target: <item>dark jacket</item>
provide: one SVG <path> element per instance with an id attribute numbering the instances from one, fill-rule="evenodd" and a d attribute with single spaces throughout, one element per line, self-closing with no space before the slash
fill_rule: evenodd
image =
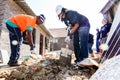
<path id="1" fill-rule="evenodd" d="M 100 34 L 102 34 L 102 38 L 107 37 L 107 34 L 110 30 L 112 24 L 110 23 L 108 23 L 103 26 L 101 28 Z"/>
<path id="2" fill-rule="evenodd" d="M 77 22 L 79 25 L 79 27 L 84 26 L 90 27 L 89 20 L 88 21 L 87 17 L 83 16 L 85 15 L 79 14 L 79 13 L 75 11 L 70 10 L 66 12 L 68 13 L 65 14 L 65 18 L 63 20 L 66 25 L 66 26 L 70 26 L 73 27 Z"/>

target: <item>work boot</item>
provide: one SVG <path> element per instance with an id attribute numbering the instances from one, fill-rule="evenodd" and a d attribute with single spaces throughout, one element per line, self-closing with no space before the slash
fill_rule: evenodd
<path id="1" fill-rule="evenodd" d="M 17 66 L 21 65 L 19 63 L 18 65 L 18 61 L 9 61 L 8 64 L 10 67 Z"/>

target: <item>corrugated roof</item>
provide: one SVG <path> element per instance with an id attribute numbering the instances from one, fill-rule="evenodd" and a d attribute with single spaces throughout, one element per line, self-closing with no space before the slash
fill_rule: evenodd
<path id="1" fill-rule="evenodd" d="M 107 12 L 114 4 L 114 3 L 118 1 L 119 0 L 109 0 L 106 4 L 102 9 L 100 12 L 103 14 Z"/>
<path id="2" fill-rule="evenodd" d="M 67 32 L 66 28 L 53 28 L 55 29 L 51 29 L 49 30 L 53 37 L 55 38 L 62 37 L 66 37 L 67 36 Z"/>

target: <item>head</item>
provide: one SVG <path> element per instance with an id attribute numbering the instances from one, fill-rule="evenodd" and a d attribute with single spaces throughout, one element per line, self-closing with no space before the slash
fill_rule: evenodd
<path id="1" fill-rule="evenodd" d="M 39 24 L 37 25 L 44 23 L 45 19 L 45 16 L 43 14 L 39 14 L 41 15 L 37 16 L 36 24 Z"/>
<path id="2" fill-rule="evenodd" d="M 102 25 L 103 23 L 104 25 L 108 23 L 108 21 L 105 17 L 102 21 Z"/>
<path id="3" fill-rule="evenodd" d="M 63 7 L 60 5 L 59 4 L 56 8 L 56 12 L 59 18 L 61 19 L 65 18 L 65 14 L 67 10 L 67 9 Z"/>

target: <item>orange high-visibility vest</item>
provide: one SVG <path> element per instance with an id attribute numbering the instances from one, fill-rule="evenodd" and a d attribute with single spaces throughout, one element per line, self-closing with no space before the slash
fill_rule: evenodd
<path id="1" fill-rule="evenodd" d="M 35 27 L 36 23 L 36 17 L 35 17 L 28 15 L 22 14 L 18 14 L 20 15 L 13 16 L 8 19 L 14 24 L 16 24 L 21 31 L 22 32 L 23 32 L 28 29 L 26 28 L 29 27 L 33 29 Z"/>

